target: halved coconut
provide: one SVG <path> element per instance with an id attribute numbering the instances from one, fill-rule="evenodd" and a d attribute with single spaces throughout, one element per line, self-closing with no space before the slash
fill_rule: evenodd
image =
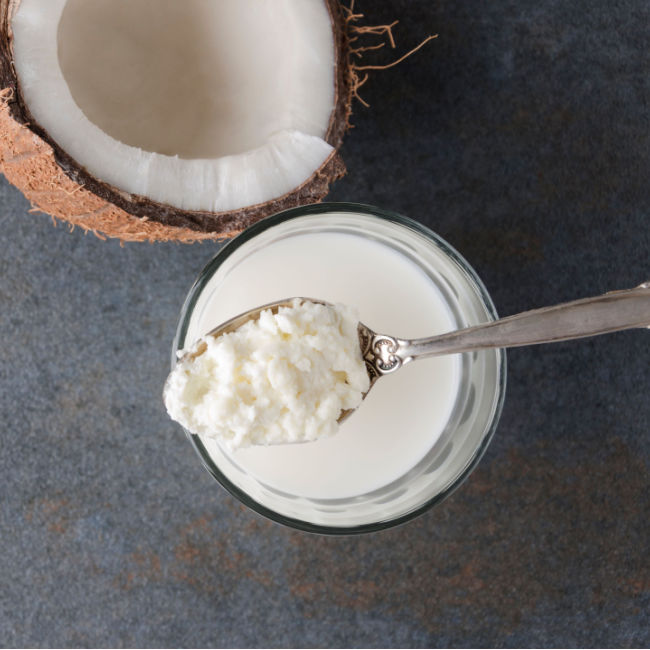
<path id="1" fill-rule="evenodd" d="M 354 73 L 349 64 L 346 21 L 336 0 L 0 0 L 0 164 L 3 172 L 38 209 L 88 229 L 127 240 L 225 238 L 274 211 L 323 199 L 331 182 L 346 171 L 337 153 L 348 125 Z"/>

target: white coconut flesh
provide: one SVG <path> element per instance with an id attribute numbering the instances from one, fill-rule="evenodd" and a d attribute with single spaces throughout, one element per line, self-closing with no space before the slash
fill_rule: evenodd
<path id="1" fill-rule="evenodd" d="M 25 102 L 32 115 L 57 144 L 93 176 L 121 190 L 183 209 L 218 212 L 235 210 L 279 198 L 307 181 L 332 153 L 332 147 L 324 140 L 335 103 L 335 46 L 331 19 L 324 0 L 22 0 L 12 20 L 15 68 Z"/>

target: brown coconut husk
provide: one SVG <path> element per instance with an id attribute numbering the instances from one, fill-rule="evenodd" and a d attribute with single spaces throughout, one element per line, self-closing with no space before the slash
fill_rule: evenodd
<path id="1" fill-rule="evenodd" d="M 20 86 L 13 65 L 13 38 L 10 20 L 22 0 L 0 0 L 0 170 L 30 201 L 33 212 L 40 211 L 102 237 L 114 237 L 124 241 L 176 241 L 188 243 L 206 240 L 221 240 L 230 238 L 261 218 L 286 209 L 321 201 L 326 195 L 331 183 L 345 174 L 345 166 L 338 152 L 350 123 L 353 97 L 359 98 L 359 89 L 368 79 L 368 70 L 390 67 L 400 61 L 383 66 L 362 66 L 350 58 L 362 56 L 363 52 L 382 45 L 360 46 L 356 42 L 360 36 L 369 34 L 386 36 L 394 48 L 392 29 L 395 24 L 369 27 L 356 24 L 363 16 L 354 12 L 354 2 L 348 7 L 342 7 L 338 0 L 325 0 L 331 16 L 336 55 L 335 104 L 325 139 L 335 150 L 307 181 L 287 194 L 271 201 L 229 212 L 216 213 L 184 210 L 140 196 L 127 193 L 94 177 L 66 153 L 33 118 L 21 95 Z"/>

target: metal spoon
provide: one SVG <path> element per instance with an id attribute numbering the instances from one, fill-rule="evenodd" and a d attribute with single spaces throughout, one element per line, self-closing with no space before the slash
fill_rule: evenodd
<path id="1" fill-rule="evenodd" d="M 588 298 L 525 312 L 494 321 L 432 337 L 409 340 L 375 332 L 362 323 L 358 324 L 360 348 L 370 380 L 370 389 L 381 376 L 394 372 L 409 362 L 422 358 L 481 349 L 515 347 L 582 338 L 632 328 L 650 327 L 650 282 L 646 282 L 635 288 L 610 292 L 600 296 Z M 216 336 L 236 330 L 247 321 L 258 318 L 261 311 L 269 309 L 275 314 L 280 307 L 289 307 L 295 298 L 290 298 L 263 305 L 239 315 L 210 331 L 208 335 Z M 345 410 L 338 419 L 340 423 L 351 414 L 353 410 Z M 333 306 L 325 301 L 308 298 L 302 300 Z M 199 347 L 194 356 L 200 355 L 204 351 Z"/>

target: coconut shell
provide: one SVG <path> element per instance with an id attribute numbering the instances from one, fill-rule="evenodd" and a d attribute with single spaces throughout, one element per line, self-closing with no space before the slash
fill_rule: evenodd
<path id="1" fill-rule="evenodd" d="M 325 0 L 331 17 L 336 52 L 335 103 L 325 139 L 335 150 L 307 181 L 289 193 L 271 201 L 230 212 L 187 211 L 122 191 L 94 177 L 59 147 L 31 115 L 23 99 L 13 64 L 11 19 L 21 0 L 0 0 L 0 171 L 26 196 L 35 211 L 41 211 L 101 236 L 116 237 L 125 241 L 141 241 L 172 240 L 188 242 L 229 238 L 263 217 L 285 209 L 321 201 L 327 194 L 330 184 L 346 172 L 338 152 L 349 125 L 352 98 L 356 89 L 354 69 L 351 64 L 348 28 L 351 23 L 349 11 L 345 16 L 338 0 Z"/>

